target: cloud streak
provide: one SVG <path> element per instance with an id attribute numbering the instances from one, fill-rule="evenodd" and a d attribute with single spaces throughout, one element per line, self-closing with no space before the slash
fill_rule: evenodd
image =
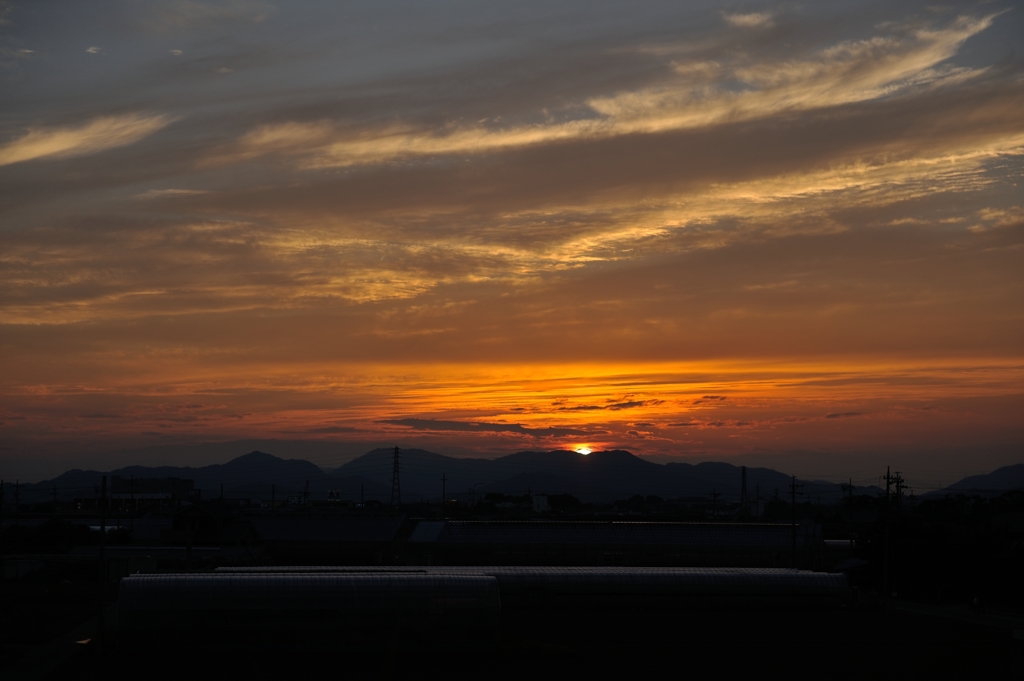
<path id="1" fill-rule="evenodd" d="M 772 13 L 760 12 L 758 13 L 724 13 L 723 17 L 727 23 L 733 26 L 743 28 L 764 28 L 771 27 L 774 22 Z"/>
<path id="2" fill-rule="evenodd" d="M 456 126 L 452 129 L 425 131 L 405 123 L 351 135 L 328 120 L 269 124 L 254 129 L 209 159 L 213 164 L 242 162 L 266 155 L 299 156 L 302 168 L 345 167 L 379 163 L 401 158 L 487 153 L 542 144 L 699 128 L 715 124 L 759 119 L 784 113 L 824 108 L 894 96 L 921 88 L 935 88 L 959 83 L 982 74 L 981 70 L 940 65 L 955 55 L 963 42 L 992 25 L 997 13 L 982 18 L 960 17 L 944 28 L 920 28 L 900 37 L 880 36 L 863 40 L 841 42 L 821 51 L 811 59 L 752 64 L 675 63 L 675 75 L 659 85 L 586 100 L 589 116 L 575 120 L 501 129 Z M 743 86 L 738 90 L 725 84 L 738 81 Z"/>
<path id="3" fill-rule="evenodd" d="M 593 434 L 586 431 L 577 429 L 560 427 L 534 428 L 528 428 L 518 424 L 448 421 L 428 419 L 406 418 L 380 421 L 387 424 L 403 426 L 414 429 L 423 430 L 463 432 L 489 432 L 522 434 L 534 437 L 558 437 Z"/>
<path id="4" fill-rule="evenodd" d="M 56 159 L 88 155 L 115 148 L 133 144 L 164 128 L 175 120 L 172 116 L 137 113 L 96 118 L 86 123 L 76 126 L 29 128 L 24 135 L 0 147 L 0 166 L 41 159 Z"/>

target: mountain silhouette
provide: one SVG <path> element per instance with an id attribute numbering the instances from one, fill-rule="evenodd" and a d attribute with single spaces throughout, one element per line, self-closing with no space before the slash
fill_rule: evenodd
<path id="1" fill-rule="evenodd" d="M 928 498 L 944 496 L 948 494 L 959 494 L 987 496 L 996 496 L 1005 492 L 1015 490 L 1024 490 L 1024 464 L 1016 464 L 1002 467 L 987 474 L 969 476 L 943 489 L 927 493 L 923 496 Z"/>
<path id="2" fill-rule="evenodd" d="M 330 477 L 312 462 L 298 459 L 283 459 L 264 452 L 254 451 L 224 463 L 200 467 L 159 466 L 155 467 L 135 465 L 104 472 L 77 469 L 66 472 L 53 479 L 34 484 L 22 485 L 27 501 L 36 497 L 33 492 L 49 494 L 55 486 L 61 502 L 76 498 L 90 498 L 96 496 L 103 475 L 108 475 L 108 486 L 113 476 L 144 478 L 169 478 L 174 477 L 194 480 L 204 499 L 218 496 L 222 484 L 227 497 L 270 498 L 272 488 L 280 498 L 303 491 L 308 479 L 311 493 L 320 494 L 330 488 Z"/>
<path id="3" fill-rule="evenodd" d="M 420 449 L 402 449 L 399 454 L 401 495 L 404 502 L 440 500 L 444 475 L 447 498 L 465 499 L 495 491 L 507 494 L 571 494 L 587 502 L 605 502 L 637 495 L 656 495 L 666 498 L 704 498 L 716 492 L 722 501 L 739 501 L 741 494 L 741 467 L 721 462 L 658 464 L 623 450 L 595 451 L 587 455 L 565 450 L 519 452 L 494 459 L 449 457 Z M 224 496 L 257 500 L 300 494 L 307 489 L 313 499 L 322 499 L 333 489 L 344 499 L 390 501 L 394 456 L 393 447 L 373 450 L 328 473 L 303 459 L 285 459 L 257 450 L 223 463 L 200 467 L 130 466 L 104 473 L 76 469 L 41 483 L 21 485 L 24 503 L 48 502 L 55 486 L 60 500 L 96 496 L 102 475 L 147 478 L 177 477 L 194 480 L 206 500 L 220 495 L 222 484 Z M 791 477 L 772 469 L 747 467 L 748 499 L 788 498 Z M 1022 476 L 1024 464 L 962 481 L 957 486 L 1004 488 Z M 826 481 L 805 481 L 799 501 L 837 501 L 844 495 L 840 485 Z M 879 489 L 859 487 L 858 494 L 875 494 Z"/>
<path id="4" fill-rule="evenodd" d="M 741 494 L 741 468 L 732 464 L 712 462 L 696 464 L 674 463 L 663 465 L 647 461 L 624 450 L 596 451 L 587 455 L 565 450 L 520 452 L 495 459 L 457 459 L 418 449 L 400 450 L 399 459 L 400 480 L 404 501 L 440 498 L 442 474 L 449 498 L 467 498 L 473 489 L 477 495 L 493 491 L 508 494 L 572 494 L 585 501 L 604 502 L 640 494 L 667 497 L 706 497 L 715 491 L 723 501 L 739 501 Z M 394 449 L 377 449 L 334 470 L 332 476 L 359 475 L 382 484 L 391 485 Z M 769 469 L 747 467 L 747 488 L 750 499 L 754 499 L 759 487 L 762 501 L 777 494 L 785 498 L 792 477 Z M 839 484 L 823 481 L 807 482 L 805 492 L 822 501 L 837 501 L 843 494 Z"/>

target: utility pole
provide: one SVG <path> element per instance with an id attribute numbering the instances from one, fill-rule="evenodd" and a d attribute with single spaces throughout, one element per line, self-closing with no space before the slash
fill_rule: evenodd
<path id="1" fill-rule="evenodd" d="M 712 506 L 713 504 L 712 513 L 712 520 L 716 519 L 717 509 L 717 499 L 720 495 L 715 488 L 710 495 L 712 499 Z"/>
<path id="2" fill-rule="evenodd" d="M 401 505 L 400 476 L 400 448 L 396 446 L 394 449 L 393 458 L 392 486 L 391 497 L 391 506 Z"/>
<path id="3" fill-rule="evenodd" d="M 852 550 L 854 544 L 853 521 L 854 498 L 853 491 L 852 478 L 849 478 L 847 487 L 848 497 L 848 523 L 847 532 L 850 542 L 850 546 Z"/>
<path id="4" fill-rule="evenodd" d="M 276 503 L 276 484 L 272 484 L 272 490 L 271 509 L 271 513 L 274 514 Z"/>
<path id="5" fill-rule="evenodd" d="M 852 478 L 849 478 L 848 484 L 849 502 L 849 522 L 852 528 L 853 520 L 853 510 L 854 504 Z"/>
<path id="6" fill-rule="evenodd" d="M 219 545 L 222 550 L 224 547 L 224 514 L 222 509 L 220 517 L 217 522 L 219 538 Z M 223 483 L 220 483 L 220 495 L 219 506 L 223 509 L 224 504 L 223 491 Z"/>
<path id="7" fill-rule="evenodd" d="M 746 513 L 750 511 L 747 508 L 747 474 L 746 467 L 742 465 L 741 470 L 741 510 Z"/>
<path id="8" fill-rule="evenodd" d="M 134 475 L 130 475 L 130 492 L 132 512 L 131 521 L 131 531 L 134 532 L 134 523 L 135 515 L 137 515 L 137 506 L 134 497 Z"/>
<path id="9" fill-rule="evenodd" d="M 897 514 L 902 518 L 903 506 L 903 494 L 906 488 L 905 480 L 902 476 L 900 471 L 897 471 L 892 479 L 893 484 L 895 488 L 896 506 Z M 891 568 L 890 583 L 890 591 L 894 598 L 897 591 L 897 571 L 896 567 L 899 542 L 897 541 L 890 551 Z M 887 521 L 887 530 L 888 528 L 888 519 Z M 887 547 L 890 545 L 887 541 Z"/>
<path id="10" fill-rule="evenodd" d="M 797 524 L 796 501 L 797 491 L 799 487 L 803 487 L 803 484 L 797 484 L 795 474 L 790 484 L 791 492 L 792 526 L 792 532 L 791 567 L 797 568 Z"/>
<path id="11" fill-rule="evenodd" d="M 756 485 L 755 510 L 755 517 L 760 517 L 760 497 L 759 482 Z"/>
<path id="12" fill-rule="evenodd" d="M 446 519 L 445 518 L 446 489 L 446 475 L 442 473 L 442 479 L 441 477 L 442 485 L 441 513 L 442 520 Z"/>
<path id="13" fill-rule="evenodd" d="M 883 568 L 882 595 L 883 599 L 888 598 L 889 586 L 889 557 L 890 543 L 889 539 L 890 527 L 890 485 L 892 481 L 889 466 L 885 476 L 886 487 L 885 494 L 885 508 L 883 556 Z"/>
<path id="14" fill-rule="evenodd" d="M 103 475 L 100 499 L 100 534 L 97 571 L 98 575 L 98 609 L 96 621 L 96 653 L 98 657 L 102 655 L 102 640 L 104 628 L 105 590 L 105 580 L 106 576 L 105 555 L 106 515 L 106 499 L 107 477 Z"/>

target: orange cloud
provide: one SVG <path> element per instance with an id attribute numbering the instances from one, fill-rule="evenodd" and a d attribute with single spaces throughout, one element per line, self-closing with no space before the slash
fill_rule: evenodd
<path id="1" fill-rule="evenodd" d="M 730 69 L 704 62 L 675 64 L 679 78 L 655 86 L 587 99 L 591 117 L 512 128 L 455 127 L 429 131 L 405 124 L 353 133 L 335 129 L 329 121 L 280 123 L 262 126 L 243 135 L 233 147 L 222 150 L 209 161 L 213 163 L 241 162 L 269 154 L 297 155 L 305 168 L 346 167 L 384 162 L 392 159 L 457 154 L 476 154 L 564 141 L 698 128 L 725 121 L 734 122 L 876 99 L 919 88 L 958 84 L 983 72 L 965 68 L 939 68 L 940 64 L 956 54 L 963 42 L 989 27 L 998 13 L 981 18 L 960 17 L 943 29 L 920 29 L 905 37 L 878 37 L 868 40 L 843 42 L 821 51 L 811 59 L 736 66 Z M 741 26 L 770 22 L 769 14 L 733 15 Z M 750 88 L 736 93 L 720 84 L 737 78 Z"/>
<path id="2" fill-rule="evenodd" d="M 97 153 L 109 149 L 132 144 L 162 129 L 174 121 L 174 117 L 163 115 L 128 114 L 97 118 L 78 126 L 28 128 L 26 134 L 0 147 L 0 166 L 8 165 L 37 159 L 73 157 Z"/>

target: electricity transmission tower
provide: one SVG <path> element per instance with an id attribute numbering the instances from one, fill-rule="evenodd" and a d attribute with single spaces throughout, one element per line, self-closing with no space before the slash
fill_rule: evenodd
<path id="1" fill-rule="evenodd" d="M 400 476 L 400 450 L 397 446 L 394 448 L 393 459 L 392 485 L 391 498 L 391 506 L 401 505 Z"/>
<path id="2" fill-rule="evenodd" d="M 797 568 L 797 516 L 796 499 L 797 495 L 802 495 L 803 493 L 797 490 L 805 485 L 797 482 L 794 474 L 790 485 L 792 517 L 792 523 L 791 527 L 792 535 L 791 560 L 791 567 Z"/>

